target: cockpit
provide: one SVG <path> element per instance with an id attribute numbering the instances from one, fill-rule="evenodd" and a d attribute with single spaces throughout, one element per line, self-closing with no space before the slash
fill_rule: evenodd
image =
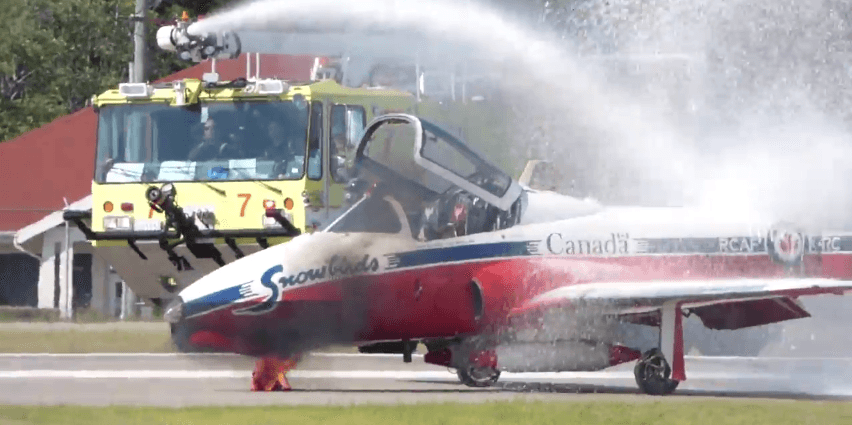
<path id="1" fill-rule="evenodd" d="M 341 232 L 410 233 L 413 238 L 423 241 L 448 238 L 504 229 L 518 223 L 521 215 L 522 189 L 512 178 L 454 136 L 430 122 L 405 114 L 391 114 L 376 119 L 367 128 L 356 152 L 354 171 L 357 175 L 350 183 L 350 196 L 357 202 L 338 220 L 329 227 L 326 231 Z"/>

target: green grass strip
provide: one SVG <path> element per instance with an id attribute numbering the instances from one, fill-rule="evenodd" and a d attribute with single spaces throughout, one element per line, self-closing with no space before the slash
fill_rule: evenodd
<path id="1" fill-rule="evenodd" d="M 693 400 L 688 398 L 670 398 L 665 400 L 626 402 L 621 401 L 531 402 L 522 401 L 475 404 L 430 404 L 383 406 L 293 407 L 230 407 L 177 409 L 114 407 L 99 408 L 79 407 L 0 407 L 0 424 L 67 424 L 71 425 L 124 424 L 152 425 L 157 424 L 268 424 L 274 423 L 325 424 L 387 424 L 391 423 L 442 424 L 655 424 L 672 423 L 682 425 L 719 425 L 726 424 L 749 425 L 769 424 L 774 425 L 823 425 L 852 423 L 852 404 L 831 402 L 791 401 Z"/>

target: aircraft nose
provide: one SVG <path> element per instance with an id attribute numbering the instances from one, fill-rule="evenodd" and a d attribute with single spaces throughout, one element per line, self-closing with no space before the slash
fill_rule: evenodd
<path id="1" fill-rule="evenodd" d="M 213 352 L 229 352 L 235 349 L 237 340 L 228 326 L 223 326 L 220 322 L 203 317 L 199 317 L 199 313 L 212 308 L 214 309 L 234 299 L 234 294 L 223 294 L 219 291 L 213 293 L 199 296 L 195 294 L 183 292 L 167 305 L 163 314 L 164 320 L 169 323 L 173 345 L 179 352 L 186 353 Z M 187 288 L 197 287 L 206 283 L 199 281 Z"/>
<path id="2" fill-rule="evenodd" d="M 168 304 L 164 312 L 163 316 L 165 321 L 170 324 L 174 325 L 180 323 L 184 318 L 184 310 L 183 312 L 184 303 L 183 299 L 179 296 L 178 296 Z"/>
<path id="3" fill-rule="evenodd" d="M 190 343 L 190 333 L 185 320 L 185 304 L 182 298 L 178 295 L 172 302 L 167 305 L 163 315 L 164 320 L 169 324 L 171 332 L 171 339 L 180 352 L 190 352 L 194 351 Z"/>

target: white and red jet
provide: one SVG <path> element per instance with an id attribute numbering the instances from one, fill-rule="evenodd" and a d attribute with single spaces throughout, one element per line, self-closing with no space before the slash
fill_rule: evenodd
<path id="1" fill-rule="evenodd" d="M 670 394 L 685 379 L 682 317 L 695 313 L 709 329 L 737 329 L 810 316 L 795 299 L 799 296 L 846 293 L 852 286 L 852 236 L 804 233 L 792 227 L 767 226 L 756 218 L 724 219 L 710 212 L 685 208 L 605 208 L 595 202 L 532 189 L 520 184 L 439 127 L 410 115 L 392 114 L 377 118 L 368 126 L 355 155 L 358 174 L 350 184 L 353 206 L 322 232 L 302 235 L 224 266 L 183 290 L 165 313 L 177 345 L 184 349 L 234 352 L 261 358 L 253 380 L 255 390 L 289 389 L 284 375 L 301 353 L 332 343 L 356 343 L 367 350 L 399 352 L 410 363 L 412 347 L 421 341 L 427 347 L 426 362 L 455 368 L 461 381 L 474 387 L 494 384 L 502 371 L 591 371 L 638 359 L 634 372 L 640 391 L 651 394 Z M 660 329 L 650 342 L 628 332 L 643 325 Z"/>

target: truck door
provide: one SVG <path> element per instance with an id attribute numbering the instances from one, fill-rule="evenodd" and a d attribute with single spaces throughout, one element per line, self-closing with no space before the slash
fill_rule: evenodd
<path id="1" fill-rule="evenodd" d="M 348 170 L 354 158 L 355 150 L 366 125 L 366 115 L 364 107 L 360 105 L 332 104 L 330 114 L 329 145 L 327 166 L 330 176 L 328 180 L 329 212 L 330 219 L 333 220 L 343 213 L 344 207 L 344 192 L 345 186 L 349 179 Z"/>
<path id="2" fill-rule="evenodd" d="M 307 181 L 306 181 L 304 197 L 308 203 L 305 212 L 305 229 L 320 228 L 327 224 L 326 218 L 327 194 L 325 188 L 327 176 L 322 167 L 326 142 L 324 136 L 326 127 L 324 117 L 326 117 L 324 102 L 318 101 L 311 101 L 310 128 L 308 142 Z"/>

